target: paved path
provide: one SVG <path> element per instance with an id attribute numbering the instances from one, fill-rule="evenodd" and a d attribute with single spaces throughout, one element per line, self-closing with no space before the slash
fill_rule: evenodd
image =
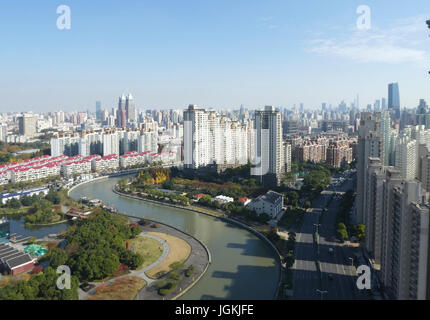
<path id="1" fill-rule="evenodd" d="M 194 271 L 192 277 L 187 277 L 183 276 L 179 282 L 177 288 L 167 295 L 163 297 L 158 294 L 158 290 L 157 283 L 159 279 L 153 281 L 142 289 L 136 296 L 135 300 L 168 300 L 172 299 L 182 292 L 182 289 L 188 288 L 204 271 L 209 261 L 208 253 L 202 244 L 194 238 L 174 228 L 158 223 L 158 228 L 151 228 L 149 225 L 141 228 L 147 232 L 158 232 L 170 235 L 181 239 L 187 242 L 191 247 L 191 253 L 184 263 L 185 267 L 192 265 L 194 266 Z M 138 219 L 130 218 L 132 223 L 137 223 Z M 167 276 L 167 274 L 160 278 L 161 279 Z"/>
<path id="2" fill-rule="evenodd" d="M 133 271 L 125 275 L 111 279 L 105 282 L 88 282 L 96 286 L 88 292 L 83 291 L 80 287 L 78 290 L 79 296 L 79 300 L 85 300 L 89 296 L 95 294 L 97 288 L 102 284 L 108 284 L 113 282 L 124 277 L 139 277 L 145 280 L 148 285 L 155 281 L 155 280 L 148 277 L 145 272 L 153 268 L 165 260 L 170 252 L 170 248 L 167 242 L 159 237 L 142 232 L 139 236 L 153 239 L 159 242 L 163 245 L 163 250 L 162 254 L 155 262 L 148 266 L 139 270 Z"/>

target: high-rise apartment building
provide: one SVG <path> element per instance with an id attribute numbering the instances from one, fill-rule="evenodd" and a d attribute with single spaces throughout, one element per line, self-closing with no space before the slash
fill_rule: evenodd
<path id="1" fill-rule="evenodd" d="M 428 202 L 422 191 L 420 183 L 416 181 L 399 180 L 398 176 L 395 182 L 385 187 L 385 206 L 383 224 L 381 274 L 384 290 L 391 298 L 402 300 L 423 300 L 429 298 L 429 211 Z"/>
<path id="2" fill-rule="evenodd" d="M 249 135 L 252 134 L 248 124 L 243 124 L 233 120 L 216 112 L 197 108 L 195 105 L 190 105 L 184 113 L 184 167 L 190 169 L 195 169 L 206 166 L 216 164 L 218 169 L 222 170 L 226 168 L 247 164 L 249 159 L 250 141 Z"/>
<path id="3" fill-rule="evenodd" d="M 400 171 L 403 178 L 408 180 L 412 180 L 417 177 L 418 169 L 417 163 L 418 159 L 418 148 L 417 141 L 412 139 L 407 136 L 402 136 L 397 138 L 395 152 L 395 165 Z"/>
<path id="4" fill-rule="evenodd" d="M 253 175 L 259 178 L 262 183 L 267 186 L 279 185 L 281 176 L 284 169 L 284 165 L 281 160 L 282 158 L 282 120 L 281 113 L 272 106 L 266 106 L 263 110 L 259 110 L 255 112 L 254 126 L 256 134 L 256 157 L 257 161 L 255 170 L 253 170 Z"/>
<path id="5" fill-rule="evenodd" d="M 367 201 L 366 197 L 367 175 L 368 161 L 369 157 L 375 158 L 384 159 L 383 138 L 381 132 L 381 120 L 373 114 L 368 112 L 362 112 L 361 114 L 359 132 L 357 155 L 357 215 L 356 213 L 357 223 L 366 223 L 366 213 L 364 205 Z"/>

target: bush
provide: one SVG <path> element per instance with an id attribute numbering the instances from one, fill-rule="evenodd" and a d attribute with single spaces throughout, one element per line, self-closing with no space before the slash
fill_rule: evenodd
<path id="1" fill-rule="evenodd" d="M 177 282 L 175 281 L 169 281 L 163 286 L 159 288 L 158 293 L 163 296 L 167 295 L 169 293 L 175 289 L 177 285 Z"/>
<path id="2" fill-rule="evenodd" d="M 175 281 L 179 281 L 181 278 L 181 276 L 177 273 L 179 272 L 174 271 L 170 273 L 168 277 L 168 279 Z"/>
<path id="3" fill-rule="evenodd" d="M 190 277 L 194 272 L 194 266 L 192 265 L 190 265 L 185 272 L 185 276 L 188 277 Z"/>
<path id="4" fill-rule="evenodd" d="M 171 269 L 172 270 L 177 270 L 182 269 L 184 268 L 184 264 L 182 262 L 178 261 L 179 262 L 175 262 L 169 265 L 169 266 Z"/>

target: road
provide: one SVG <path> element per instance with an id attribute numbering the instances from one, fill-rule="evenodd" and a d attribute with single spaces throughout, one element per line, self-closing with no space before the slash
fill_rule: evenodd
<path id="1" fill-rule="evenodd" d="M 306 214 L 301 230 L 297 234 L 297 241 L 295 255 L 296 260 L 293 269 L 293 299 L 306 300 L 321 299 L 321 294 L 316 290 L 325 291 L 322 295 L 324 300 L 347 300 L 362 299 L 363 296 L 356 287 L 356 282 L 357 276 L 355 267 L 351 263 L 352 252 L 350 248 L 336 240 L 335 221 L 339 206 L 339 200 L 333 199 L 326 212 L 323 211 L 333 192 L 345 192 L 354 188 L 352 179 L 347 179 L 343 185 L 326 190 L 313 201 L 311 209 Z M 319 237 L 319 249 L 314 241 L 314 235 L 319 221 L 318 227 Z M 317 271 L 317 260 L 321 261 L 320 262 L 321 273 Z M 329 248 L 333 248 L 333 254 L 330 254 Z M 329 279 L 329 274 L 332 274 L 332 280 Z M 317 218 L 321 215 L 321 219 Z M 319 250 L 319 257 L 317 252 Z"/>

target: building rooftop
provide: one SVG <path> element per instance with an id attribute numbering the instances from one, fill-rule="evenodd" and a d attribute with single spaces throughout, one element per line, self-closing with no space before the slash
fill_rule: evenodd
<path id="1" fill-rule="evenodd" d="M 259 197 L 259 199 L 270 203 L 275 204 L 278 200 L 283 198 L 283 195 L 279 193 L 272 191 L 268 191 L 267 193 Z"/>
<path id="2" fill-rule="evenodd" d="M 11 269 L 13 269 L 22 265 L 27 264 L 33 261 L 29 254 L 23 254 L 20 256 L 6 261 L 7 266 Z"/>

